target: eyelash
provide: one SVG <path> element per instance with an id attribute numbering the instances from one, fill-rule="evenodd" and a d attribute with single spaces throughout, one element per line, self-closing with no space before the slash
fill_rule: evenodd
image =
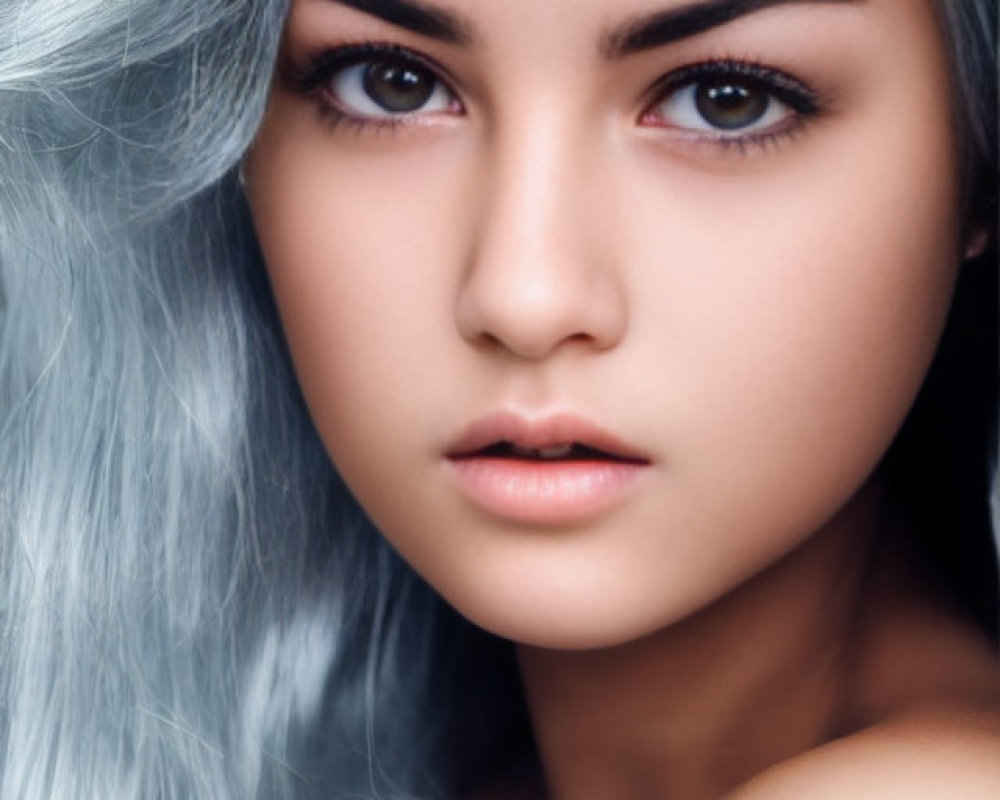
<path id="1" fill-rule="evenodd" d="M 387 58 L 418 67 L 431 73 L 435 79 L 447 88 L 448 82 L 440 77 L 447 72 L 431 60 L 414 51 L 400 45 L 380 42 L 365 42 L 326 49 L 308 58 L 301 69 L 289 68 L 284 75 L 286 82 L 297 93 L 315 98 L 318 110 L 326 121 L 334 127 L 348 125 L 360 133 L 371 130 L 392 132 L 413 123 L 413 113 L 381 117 L 356 115 L 338 108 L 325 94 L 325 87 L 338 72 L 366 61 Z"/>
<path id="2" fill-rule="evenodd" d="M 823 107 L 816 93 L 804 83 L 784 72 L 753 60 L 727 57 L 707 60 L 676 69 L 660 78 L 647 93 L 640 121 L 650 120 L 655 109 L 684 89 L 696 86 L 708 79 L 742 79 L 744 84 L 765 91 L 769 101 L 777 101 L 789 109 L 792 120 L 776 128 L 732 134 L 684 131 L 684 136 L 695 143 L 744 154 L 757 150 L 768 150 L 799 134 L 807 123 L 822 113 Z M 327 96 L 326 89 L 331 79 L 341 71 L 371 60 L 388 59 L 404 65 L 409 64 L 431 74 L 456 102 L 456 111 L 462 111 L 461 103 L 445 78 L 447 71 L 430 59 L 413 50 L 393 43 L 365 42 L 326 49 L 308 58 L 301 68 L 287 68 L 284 72 L 284 80 L 296 92 L 313 98 L 322 117 L 333 127 L 348 125 L 360 134 L 368 132 L 394 132 L 414 124 L 420 113 L 404 113 L 381 116 L 363 116 L 341 109 Z M 646 123 L 651 127 L 670 128 L 669 124 Z"/>
<path id="3" fill-rule="evenodd" d="M 813 120 L 825 110 L 816 93 L 801 81 L 782 71 L 755 61 L 735 58 L 718 58 L 695 63 L 670 72 L 655 83 L 649 92 L 640 120 L 647 120 L 657 106 L 661 105 L 684 89 L 697 86 L 708 79 L 741 79 L 743 84 L 762 90 L 770 100 L 779 102 L 791 112 L 791 120 L 776 127 L 730 135 L 719 132 L 704 132 L 694 135 L 684 134 L 698 142 L 727 151 L 737 151 L 742 155 L 754 150 L 767 150 L 792 138 L 802 132 L 806 124 Z"/>

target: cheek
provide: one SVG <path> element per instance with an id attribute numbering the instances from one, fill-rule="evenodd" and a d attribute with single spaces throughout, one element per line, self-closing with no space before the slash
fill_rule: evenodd
<path id="1" fill-rule="evenodd" d="M 443 171 L 455 177 L 454 160 L 438 159 L 424 151 L 419 156 L 387 158 L 374 148 L 371 155 L 331 145 L 323 128 L 312 121 L 301 130 L 270 139 L 265 128 L 255 152 L 267 152 L 251 164 L 252 186 L 267 187 L 250 195 L 253 214 L 285 332 L 308 405 L 332 458 L 348 474 L 374 463 L 394 439 L 384 423 L 417 432 L 422 424 L 420 403 L 404 401 L 408 387 L 426 386 L 429 363 L 425 355 L 453 348 L 454 277 L 440 267 L 457 259 L 457 212 L 464 206 L 455 181 L 433 180 Z"/>
<path id="2" fill-rule="evenodd" d="M 628 237 L 637 244 L 629 259 L 653 282 L 634 300 L 635 324 L 651 331 L 635 363 L 651 365 L 649 382 L 658 386 L 677 459 L 671 466 L 695 502 L 714 507 L 715 530 L 755 529 L 757 533 L 724 542 L 733 564 L 745 568 L 821 526 L 871 474 L 909 409 L 934 352 L 948 310 L 956 273 L 956 198 L 948 130 L 928 130 L 908 139 L 887 135 L 899 129 L 877 118 L 825 151 L 822 161 L 790 158 L 773 174 L 754 174 L 751 180 L 701 181 L 696 187 L 684 186 L 676 202 L 661 189 L 649 193 L 642 205 L 654 211 L 640 216 Z M 671 220 L 667 230 L 684 234 L 664 237 L 664 220 Z"/>

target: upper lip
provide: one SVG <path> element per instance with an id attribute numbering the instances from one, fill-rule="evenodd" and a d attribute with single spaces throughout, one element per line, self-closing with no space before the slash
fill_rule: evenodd
<path id="1" fill-rule="evenodd" d="M 641 463 L 650 462 L 648 456 L 603 428 L 574 413 L 562 412 L 537 415 L 526 415 L 511 411 L 500 411 L 477 419 L 467 426 L 452 442 L 445 453 L 450 459 L 469 457 L 488 447 L 503 443 L 522 448 L 540 449 L 572 444 L 585 446 L 601 452 L 613 458 Z"/>

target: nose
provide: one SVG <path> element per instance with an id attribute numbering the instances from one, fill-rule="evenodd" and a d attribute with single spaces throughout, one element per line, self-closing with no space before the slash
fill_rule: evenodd
<path id="1" fill-rule="evenodd" d="M 456 317 L 460 334 L 472 344 L 502 349 L 526 361 L 544 359 L 570 342 L 600 351 L 615 347 L 625 335 L 627 318 L 621 277 L 602 254 L 609 250 L 598 241 L 602 237 L 600 182 L 594 180 L 596 169 L 584 146 L 572 146 L 572 137 L 556 119 L 540 120 L 541 110 L 529 124 L 513 124 L 504 132 L 495 133 L 492 156 L 479 161 L 483 166 L 477 177 L 477 221 L 459 294 Z"/>

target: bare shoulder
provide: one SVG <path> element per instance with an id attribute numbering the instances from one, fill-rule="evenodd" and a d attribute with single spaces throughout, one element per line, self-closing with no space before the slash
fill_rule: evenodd
<path id="1" fill-rule="evenodd" d="M 729 795 L 727 800 L 842 800 L 849 797 L 858 800 L 939 800 L 943 798 L 961 798 L 965 800 L 996 800 L 1000 795 L 1000 709 L 983 710 L 957 707 L 913 711 L 829 743 L 767 770 Z"/>

